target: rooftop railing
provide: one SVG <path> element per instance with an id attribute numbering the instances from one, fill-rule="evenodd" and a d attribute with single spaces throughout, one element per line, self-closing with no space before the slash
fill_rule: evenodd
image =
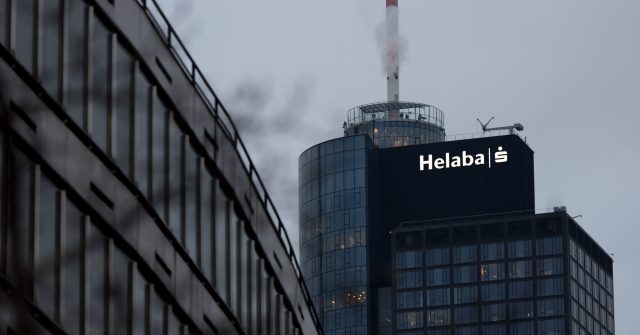
<path id="1" fill-rule="evenodd" d="M 390 121 L 417 121 L 432 124 L 440 128 L 444 128 L 444 113 L 436 107 L 420 103 L 396 101 L 391 101 L 387 102 L 380 102 L 363 105 L 352 108 L 347 111 L 347 120 L 344 125 L 346 130 L 367 122 L 379 120 Z"/>
<path id="2" fill-rule="evenodd" d="M 308 289 L 302 276 L 302 272 L 288 234 L 268 192 L 240 136 L 237 128 L 228 112 L 216 94 L 180 38 L 164 13 L 161 9 L 156 0 L 135 0 L 144 10 L 147 16 L 153 24 L 158 32 L 189 80 L 203 100 L 216 121 L 224 131 L 226 137 L 232 142 L 239 157 L 265 210 L 295 271 L 299 284 L 302 288 L 305 301 L 310 308 L 310 313 L 317 328 L 322 332 L 321 324 L 314 306 Z"/>

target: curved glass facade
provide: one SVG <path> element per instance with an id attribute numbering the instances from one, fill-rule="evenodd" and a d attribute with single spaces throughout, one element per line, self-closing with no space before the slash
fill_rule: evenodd
<path id="1" fill-rule="evenodd" d="M 5 334 L 289 334 L 322 334 L 319 322 L 282 223 L 228 114 L 198 69 L 154 1 L 0 0 L 0 333 Z"/>
<path id="2" fill-rule="evenodd" d="M 385 120 L 369 121 L 350 128 L 346 133 L 347 135 L 368 134 L 376 146 L 380 148 L 397 147 L 412 145 L 440 142 L 445 141 L 445 134 L 444 130 L 428 123 L 423 123 L 410 120 L 399 120 Z"/>
<path id="3" fill-rule="evenodd" d="M 366 245 L 367 238 L 366 215 L 366 171 L 367 148 L 372 144 L 365 135 L 334 139 L 309 148 L 299 157 L 300 248 L 303 273 L 326 334 L 367 334 L 367 312 L 368 298 Z"/>

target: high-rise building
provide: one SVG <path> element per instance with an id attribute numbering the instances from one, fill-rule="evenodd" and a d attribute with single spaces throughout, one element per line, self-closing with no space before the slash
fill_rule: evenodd
<path id="1" fill-rule="evenodd" d="M 394 101 L 358 107 L 349 111 L 344 137 L 317 144 L 304 152 L 299 158 L 300 248 L 303 273 L 326 334 L 439 334 L 481 335 L 614 334 L 612 271 L 612 259 L 561 207 L 547 211 L 535 211 L 533 151 L 516 132 L 522 125 L 503 127 L 504 132 L 489 132 L 476 138 L 460 140 L 445 139 L 442 112 L 426 105 Z"/>
<path id="2" fill-rule="evenodd" d="M 322 334 L 321 327 L 282 222 L 229 115 L 154 0 L 0 0 L 0 334 Z"/>

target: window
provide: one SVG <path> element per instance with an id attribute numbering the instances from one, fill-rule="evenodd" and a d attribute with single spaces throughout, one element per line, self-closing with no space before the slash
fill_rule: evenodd
<path id="1" fill-rule="evenodd" d="M 454 264 L 460 263 L 475 262 L 476 260 L 476 252 L 477 248 L 474 244 L 469 246 L 461 246 L 453 248 L 454 260 L 453 260 Z"/>
<path id="2" fill-rule="evenodd" d="M 538 320 L 538 335 L 564 335 L 564 323 L 562 319 L 551 319 L 547 320 Z"/>
<path id="3" fill-rule="evenodd" d="M 57 190 L 45 175 L 40 178 L 39 207 L 39 221 L 36 227 L 36 240 L 38 244 L 35 268 L 35 284 L 36 304 L 51 318 L 55 318 L 57 309 L 55 296 L 55 292 L 57 284 L 57 271 L 55 265 L 57 262 L 57 250 L 58 230 L 57 226 L 58 210 Z"/>
<path id="4" fill-rule="evenodd" d="M 403 312 L 397 313 L 397 324 L 398 322 L 397 329 L 406 329 L 423 328 L 423 315 L 422 311 L 411 311 L 409 312 Z"/>
<path id="5" fill-rule="evenodd" d="M 465 266 L 458 266 L 454 267 L 454 283 L 458 284 L 459 283 L 468 283 L 477 281 L 477 265 L 467 265 Z"/>
<path id="6" fill-rule="evenodd" d="M 215 249 L 215 273 L 216 287 L 221 297 L 228 303 L 227 297 L 228 287 L 229 286 L 228 275 L 229 270 L 227 264 L 227 256 L 229 252 L 229 239 L 228 235 L 229 225 L 229 212 L 230 204 L 227 198 L 220 188 L 218 183 L 216 183 L 215 194 L 215 218 L 214 231 L 216 248 Z"/>
<path id="7" fill-rule="evenodd" d="M 454 304 L 460 304 L 473 303 L 477 301 L 477 286 L 465 286 L 463 287 L 458 287 L 454 288 Z"/>
<path id="8" fill-rule="evenodd" d="M 504 258 L 504 243 L 490 243 L 488 244 L 483 244 L 480 246 L 481 254 L 481 260 L 485 261 L 498 260 Z"/>
<path id="9" fill-rule="evenodd" d="M 34 205 L 32 199 L 34 183 L 34 166 L 16 147 L 12 148 L 13 162 L 16 168 L 9 177 L 9 180 L 15 183 L 16 200 L 15 201 L 16 211 L 13 216 L 19 239 L 14 241 L 11 237 L 12 232 L 8 232 L 7 240 L 8 264 L 9 269 L 19 265 L 25 267 L 26 270 L 31 270 L 33 256 L 30 242 L 33 230 L 33 213 Z M 9 273 L 10 278 L 16 281 L 16 274 Z M 11 251 L 15 249 L 19 254 L 14 256 Z"/>
<path id="10" fill-rule="evenodd" d="M 134 273 L 132 294 L 132 313 L 131 317 L 132 323 L 133 335 L 146 335 L 148 332 L 148 306 L 147 302 L 148 296 L 148 286 L 138 269 L 134 269 Z"/>
<path id="11" fill-rule="evenodd" d="M 559 295 L 563 294 L 563 284 L 561 276 L 560 278 L 552 278 L 538 279 L 538 296 L 542 296 Z"/>
<path id="12" fill-rule="evenodd" d="M 42 32 L 43 36 L 42 40 L 42 49 L 40 53 L 47 56 L 42 57 L 43 66 L 42 73 L 42 81 L 45 88 L 54 100 L 59 101 L 60 63 L 61 21 L 61 11 L 60 0 L 52 0 L 42 2 L 42 15 L 43 27 Z M 0 1 L 0 7 L 5 5 L 3 1 Z M 0 34 L 4 31 L 0 26 Z M 4 8 L 0 8 L 1 14 Z M 0 36 L 0 42 L 3 38 Z"/>
<path id="13" fill-rule="evenodd" d="M 61 296 L 63 297 L 62 312 L 62 325 L 69 334 L 79 334 L 81 329 L 78 316 L 80 314 L 82 303 L 80 290 L 77 288 L 81 287 L 81 257 L 82 238 L 85 228 L 84 219 L 80 211 L 71 202 L 67 201 L 65 226 L 62 230 L 64 234 L 64 243 L 61 248 L 62 256 L 65 265 L 61 269 L 63 273 L 62 289 Z"/>
<path id="14" fill-rule="evenodd" d="M 167 126 L 169 113 L 167 108 L 158 96 L 156 90 L 153 88 L 154 94 L 152 94 L 154 101 L 152 105 L 152 161 L 152 200 L 155 208 L 158 214 L 165 223 L 167 222 L 166 203 L 166 185 L 167 177 L 166 173 L 167 153 Z"/>
<path id="15" fill-rule="evenodd" d="M 504 324 L 499 324 L 497 325 L 487 325 L 482 327 L 483 332 L 481 333 L 484 335 L 506 335 L 506 328 Z"/>
<path id="16" fill-rule="evenodd" d="M 4 193 L 7 189 L 5 178 L 5 164 L 4 135 L 0 129 L 0 274 L 3 274 L 5 271 L 5 241 L 5 229 L 6 225 L 5 216 L 5 197 Z M 0 0 L 0 18 L 4 18 L 3 6 L 5 6 L 3 0 Z M 2 35 L 0 36 L 0 42 L 2 42 Z M 0 23 L 0 27 L 2 29 L 3 24 Z M 4 32 L 0 28 L 0 33 Z"/>
<path id="17" fill-rule="evenodd" d="M 67 5 L 68 12 L 66 14 L 68 22 L 67 37 L 67 47 L 68 61 L 65 68 L 66 68 L 68 80 L 67 81 L 68 85 L 65 93 L 67 94 L 67 110 L 72 120 L 83 129 L 85 129 L 85 117 L 84 110 L 86 85 L 85 84 L 85 36 L 86 28 L 85 9 L 86 7 L 83 1 L 70 1 Z"/>
<path id="18" fill-rule="evenodd" d="M 509 283 L 509 298 L 511 299 L 528 298 L 533 296 L 533 286 L 531 280 L 525 280 L 523 281 L 513 281 Z"/>
<path id="19" fill-rule="evenodd" d="M 397 293 L 396 297 L 397 301 L 397 309 L 423 308 L 423 302 L 422 291 L 410 291 L 408 292 L 401 292 Z"/>
<path id="20" fill-rule="evenodd" d="M 101 231 L 96 228 L 93 224 L 87 224 L 88 231 L 86 243 L 86 266 L 88 267 L 87 276 L 87 294 L 91 303 L 88 306 L 88 319 L 86 323 L 89 327 L 91 333 L 97 333 L 104 330 L 105 326 L 107 293 L 106 284 L 107 246 L 107 242 Z"/>
<path id="21" fill-rule="evenodd" d="M 427 327 L 432 327 L 445 326 L 450 324 L 450 309 L 437 309 L 435 310 L 427 310 Z"/>
<path id="22" fill-rule="evenodd" d="M 148 80 L 138 65 L 135 80 L 136 84 L 135 88 L 135 111 L 134 115 L 135 145 L 134 149 L 135 155 L 135 180 L 138 188 L 147 199 L 150 199 L 150 187 L 149 183 L 150 171 L 150 153 L 149 155 L 151 130 L 150 123 L 150 98 L 151 88 Z M 176 181 L 174 178 L 172 182 Z"/>
<path id="23" fill-rule="evenodd" d="M 412 251 L 405 251 L 396 253 L 396 268 L 398 269 L 422 267 L 422 250 L 414 250 Z"/>
<path id="24" fill-rule="evenodd" d="M 524 335 L 534 335 L 534 323 L 530 321 L 526 321 L 528 322 L 514 322 L 510 324 L 511 334 Z"/>
<path id="25" fill-rule="evenodd" d="M 490 322 L 501 321 L 505 319 L 505 305 L 502 303 L 498 303 L 494 304 L 486 304 L 482 306 L 482 322 Z"/>
<path id="26" fill-rule="evenodd" d="M 16 25 L 15 29 L 19 32 L 19 38 L 16 38 L 16 47 L 15 54 L 17 59 L 28 72 L 33 74 L 34 68 L 34 44 L 36 8 L 34 0 L 21 0 L 13 3 L 16 7 Z"/>
<path id="27" fill-rule="evenodd" d="M 481 288 L 482 293 L 481 294 L 483 301 L 490 301 L 503 300 L 506 298 L 505 289 L 505 283 L 494 283 L 492 284 L 482 284 Z"/>
<path id="28" fill-rule="evenodd" d="M 466 324 L 473 323 L 477 322 L 478 318 L 478 311 L 476 306 L 469 306 L 467 307 L 456 307 L 454 311 L 454 320 L 455 324 Z"/>
<path id="29" fill-rule="evenodd" d="M 541 256 L 548 255 L 558 254 L 562 253 L 562 241 L 561 237 L 554 237 L 542 239 L 537 241 L 537 255 Z"/>
<path id="30" fill-rule="evenodd" d="M 445 285 L 449 284 L 449 268 L 436 268 L 434 269 L 430 269 L 426 270 L 427 280 L 427 286 L 434 286 Z"/>
<path id="31" fill-rule="evenodd" d="M 133 68 L 133 60 L 131 55 L 121 43 L 117 44 L 115 65 L 116 69 L 116 76 L 115 80 L 116 90 L 115 112 L 116 134 L 115 142 L 116 148 L 115 156 L 116 162 L 120 168 L 127 176 L 131 176 L 131 141 L 132 107 L 132 90 Z"/>
<path id="32" fill-rule="evenodd" d="M 0 0 L 0 43 L 1 45 L 5 45 L 5 41 L 7 24 L 9 21 L 7 18 L 7 0 Z"/>
<path id="33" fill-rule="evenodd" d="M 90 76 L 92 85 L 89 91 L 92 115 L 91 123 L 92 127 L 91 132 L 92 138 L 101 149 L 106 152 L 108 148 L 108 141 L 111 136 L 108 136 L 109 120 L 109 86 L 110 70 L 110 32 L 98 18 L 93 19 L 93 35 L 90 40 L 90 44 L 91 64 L 90 68 L 91 72 Z"/>
<path id="34" fill-rule="evenodd" d="M 128 320 L 131 312 L 129 302 L 129 297 L 131 296 L 130 287 L 130 273 L 131 265 L 126 255 L 116 248 L 113 252 L 113 265 L 112 273 L 113 279 L 110 284 L 111 286 L 109 294 L 112 306 L 112 310 L 114 314 L 112 318 L 113 321 L 111 331 L 116 334 L 126 334 L 128 331 Z"/>
<path id="35" fill-rule="evenodd" d="M 523 240 L 521 241 L 513 241 L 509 242 L 509 258 L 517 258 L 528 257 L 532 256 L 532 240 Z"/>
<path id="36" fill-rule="evenodd" d="M 215 183 L 213 179 L 209 174 L 208 171 L 203 171 L 202 176 L 204 179 L 201 183 L 202 190 L 201 205 L 202 235 L 201 239 L 202 243 L 202 262 L 201 267 L 206 278 L 212 283 L 214 282 L 213 274 L 214 272 L 214 258 L 215 242 L 214 228 L 215 222 L 213 209 L 215 205 L 213 195 L 215 191 Z"/>
<path id="37" fill-rule="evenodd" d="M 398 289 L 415 288 L 422 287 L 422 280 L 423 282 L 422 274 L 422 270 L 417 270 L 419 271 L 414 271 L 400 272 L 396 274 L 396 288 Z"/>
<path id="38" fill-rule="evenodd" d="M 532 263 L 529 259 L 528 261 L 517 261 L 509 263 L 509 278 L 514 279 L 532 277 Z"/>
<path id="39" fill-rule="evenodd" d="M 468 327 L 464 327 L 456 328 L 454 334 L 457 335 L 477 335 L 479 334 L 477 326 L 472 326 Z"/>
<path id="40" fill-rule="evenodd" d="M 510 317 L 513 321 L 513 319 L 519 319 L 534 318 L 534 307 L 532 301 L 525 301 L 523 302 L 513 302 L 509 304 L 510 312 Z"/>
<path id="41" fill-rule="evenodd" d="M 168 187 L 169 211 L 169 225 L 174 235 L 178 241 L 182 241 L 181 235 L 182 221 L 182 188 L 183 182 L 182 175 L 183 135 L 175 120 L 171 119 L 169 131 L 169 182 Z"/>
<path id="42" fill-rule="evenodd" d="M 426 266 L 436 266 L 449 264 L 449 248 L 441 248 L 439 249 L 431 249 L 426 251 Z"/>
<path id="43" fill-rule="evenodd" d="M 564 302 L 562 298 L 552 298 L 548 299 L 542 299 L 538 300 L 537 304 L 538 308 L 538 317 L 542 317 L 555 316 L 563 315 L 564 311 Z"/>
<path id="44" fill-rule="evenodd" d="M 199 194 L 198 171 L 199 159 L 192 146 L 185 135 L 185 150 L 184 169 L 185 173 L 184 177 L 185 183 L 184 193 L 185 215 L 185 229 L 184 244 L 190 257 L 196 264 L 200 264 L 198 257 L 198 245 L 197 238 L 199 233 L 198 225 L 197 204 L 199 200 Z"/>
<path id="45" fill-rule="evenodd" d="M 442 288 L 440 289 L 433 289 L 427 290 L 427 302 L 426 302 L 428 307 L 447 305 L 451 302 L 449 302 L 450 293 L 449 288 Z"/>
<path id="46" fill-rule="evenodd" d="M 563 261 L 561 257 L 551 258 L 539 259 L 537 262 L 537 272 L 538 276 L 545 276 L 558 275 L 563 273 Z"/>
<path id="47" fill-rule="evenodd" d="M 504 279 L 504 263 L 493 263 L 489 264 L 481 264 L 480 269 L 481 281 L 487 281 L 500 280 Z"/>

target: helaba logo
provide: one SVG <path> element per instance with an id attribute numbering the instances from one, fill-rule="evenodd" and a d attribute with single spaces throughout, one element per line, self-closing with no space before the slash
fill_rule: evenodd
<path id="1" fill-rule="evenodd" d="M 420 171 L 424 171 L 427 167 L 429 171 L 435 169 L 437 170 L 462 167 L 479 166 L 487 164 L 490 169 L 492 164 L 497 164 L 506 163 L 508 160 L 508 152 L 501 146 L 499 146 L 497 151 L 494 152 L 492 157 L 492 151 L 489 147 L 486 157 L 484 153 L 470 154 L 464 151 L 459 155 L 452 155 L 447 152 L 444 158 L 434 158 L 432 154 L 429 154 L 426 160 L 424 155 L 420 155 L 419 164 Z"/>

